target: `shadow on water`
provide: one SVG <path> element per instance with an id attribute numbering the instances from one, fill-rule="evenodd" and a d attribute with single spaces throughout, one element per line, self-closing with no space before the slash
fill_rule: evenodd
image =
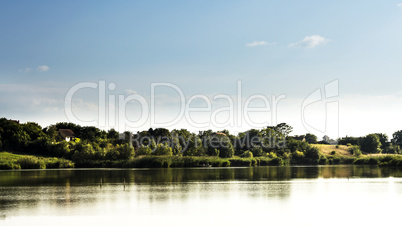
<path id="1" fill-rule="evenodd" d="M 84 169 L 62 170 L 32 170 L 10 171 L 0 171 L 0 187 L 9 186 L 61 186 L 68 184 L 71 186 L 88 186 L 120 183 L 135 184 L 151 184 L 201 182 L 234 181 L 280 181 L 296 179 L 335 178 L 369 178 L 394 177 L 402 177 L 402 170 L 395 168 L 382 168 L 375 166 L 367 166 L 339 165 L 337 166 L 289 166 L 277 167 L 273 166 L 263 167 L 225 168 L 180 168 L 158 169 Z"/>
<path id="2" fill-rule="evenodd" d="M 250 198 L 285 199 L 289 197 L 292 189 L 292 180 L 301 179 L 332 178 L 367 178 L 402 177 L 402 170 L 393 168 L 380 168 L 376 166 L 360 166 L 346 165 L 344 166 L 302 166 L 226 168 L 182 168 L 160 169 L 84 169 L 62 170 L 38 170 L 0 171 L 0 212 L 6 213 L 0 216 L 0 220 L 4 220 L 10 213 L 23 209 L 30 210 L 40 209 L 43 205 L 56 206 L 66 211 L 77 206 L 86 206 L 123 197 L 128 200 L 133 199 L 137 201 L 146 200 L 150 203 L 178 200 L 185 201 L 195 196 L 199 196 L 206 199 L 217 194 L 217 197 L 239 193 Z"/>

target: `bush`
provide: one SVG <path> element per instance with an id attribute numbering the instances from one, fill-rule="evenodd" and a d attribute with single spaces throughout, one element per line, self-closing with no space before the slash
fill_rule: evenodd
<path id="1" fill-rule="evenodd" d="M 132 147 L 130 147 L 130 145 L 126 143 L 126 144 L 121 145 L 116 147 L 120 153 L 120 159 L 128 159 L 132 158 L 135 154 L 134 152 L 134 148 Z"/>
<path id="2" fill-rule="evenodd" d="M 271 153 L 267 154 L 268 157 L 272 159 L 279 157 L 273 152 L 269 152 Z"/>
<path id="3" fill-rule="evenodd" d="M 252 152 L 253 156 L 258 157 L 262 156 L 263 154 L 263 149 L 260 147 L 254 147 L 249 150 Z"/>
<path id="4" fill-rule="evenodd" d="M 11 162 L 6 162 L 8 163 L 0 163 L 0 169 L 4 170 L 7 169 L 21 169 L 21 166 L 19 164 L 15 164 Z"/>
<path id="5" fill-rule="evenodd" d="M 245 151 L 244 153 L 240 155 L 240 157 L 245 158 L 253 158 L 253 153 L 250 151 Z"/>
<path id="6" fill-rule="evenodd" d="M 46 167 L 46 166 L 45 162 L 37 158 L 31 157 L 24 157 L 17 160 L 16 163 L 20 165 L 22 169 L 45 169 Z"/>
<path id="7" fill-rule="evenodd" d="M 362 153 L 359 146 L 352 146 L 348 149 L 351 154 L 355 156 L 359 157 Z"/>
<path id="8" fill-rule="evenodd" d="M 253 165 L 252 164 L 251 158 L 232 158 L 234 159 L 229 159 L 231 167 L 232 166 L 244 166 L 248 167 Z"/>
<path id="9" fill-rule="evenodd" d="M 374 157 L 366 157 L 364 158 L 359 158 L 355 159 L 355 162 L 354 160 L 353 164 L 360 165 L 378 165 L 379 163 L 379 159 Z"/>
<path id="10" fill-rule="evenodd" d="M 331 151 L 330 153 L 331 155 L 335 155 L 336 153 L 336 151 Z"/>
<path id="11" fill-rule="evenodd" d="M 155 155 L 165 155 L 172 156 L 173 154 L 172 148 L 167 145 L 162 144 L 158 144 L 155 151 L 152 153 Z"/>
<path id="12" fill-rule="evenodd" d="M 318 161 L 318 164 L 323 165 L 329 164 L 328 163 L 328 159 L 323 155 L 321 155 Z"/>
<path id="13" fill-rule="evenodd" d="M 152 153 L 152 151 L 150 147 L 148 146 L 141 146 L 135 153 L 136 156 L 147 155 L 151 155 Z"/>
<path id="14" fill-rule="evenodd" d="M 277 157 L 272 159 L 271 159 L 268 164 L 272 166 L 279 166 L 283 165 L 283 160 L 281 158 Z"/>
<path id="15" fill-rule="evenodd" d="M 218 149 L 208 149 L 207 151 L 207 155 L 211 156 L 218 157 L 220 152 L 219 151 Z"/>

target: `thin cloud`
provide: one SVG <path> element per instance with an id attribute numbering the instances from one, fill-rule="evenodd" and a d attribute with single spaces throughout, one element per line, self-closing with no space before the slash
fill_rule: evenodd
<path id="1" fill-rule="evenodd" d="M 289 47 L 296 47 L 309 48 L 313 48 L 326 43 L 330 40 L 318 35 L 310 35 L 312 36 L 307 36 L 302 40 L 298 42 L 289 44 Z"/>
<path id="2" fill-rule="evenodd" d="M 27 73 L 31 71 L 33 69 L 31 68 L 26 68 L 22 69 L 19 69 L 18 72 L 26 72 Z"/>
<path id="3" fill-rule="evenodd" d="M 125 92 L 127 95 L 136 94 L 138 93 L 134 90 L 130 89 L 126 89 Z"/>
<path id="4" fill-rule="evenodd" d="M 251 43 L 247 43 L 246 46 L 249 47 L 261 46 L 268 45 L 274 45 L 277 43 L 269 43 L 265 41 L 255 41 Z"/>
<path id="5" fill-rule="evenodd" d="M 400 3 L 396 5 L 398 6 L 398 7 L 402 9 L 402 3 Z"/>
<path id="6" fill-rule="evenodd" d="M 45 72 L 51 69 L 49 68 L 51 67 L 44 65 L 42 66 L 38 66 L 37 69 L 39 72 Z"/>

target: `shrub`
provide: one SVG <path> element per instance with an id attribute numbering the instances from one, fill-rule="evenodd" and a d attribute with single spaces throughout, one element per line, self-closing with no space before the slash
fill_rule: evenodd
<path id="1" fill-rule="evenodd" d="M 0 163 L 0 169 L 21 169 L 21 166 L 19 164 L 15 164 L 11 162 L 8 162 L 4 163 Z"/>
<path id="2" fill-rule="evenodd" d="M 37 158 L 31 157 L 24 157 L 17 160 L 16 163 L 20 165 L 22 169 L 45 169 L 46 167 L 46 166 L 45 162 Z"/>
<path id="3" fill-rule="evenodd" d="M 318 164 L 323 165 L 329 164 L 328 163 L 328 159 L 323 155 L 321 155 L 318 161 Z"/>
<path id="4" fill-rule="evenodd" d="M 374 157 L 366 157 L 364 158 L 357 158 L 353 163 L 353 164 L 360 165 L 375 165 L 379 164 L 379 159 Z"/>
<path id="5" fill-rule="evenodd" d="M 331 151 L 330 153 L 331 155 L 335 155 L 336 153 L 336 151 Z"/>
<path id="6" fill-rule="evenodd" d="M 120 159 L 129 159 L 133 157 L 135 153 L 134 152 L 134 148 L 132 147 L 130 147 L 130 145 L 126 143 L 126 144 L 121 145 L 117 147 L 117 148 L 120 153 Z"/>
<path id="7" fill-rule="evenodd" d="M 212 156 L 218 157 L 220 152 L 219 151 L 218 149 L 208 149 L 207 151 L 207 155 Z"/>
<path id="8" fill-rule="evenodd" d="M 253 158 L 253 153 L 250 151 L 245 151 L 244 153 L 240 155 L 240 157 L 245 158 Z"/>
<path id="9" fill-rule="evenodd" d="M 267 156 L 272 159 L 279 157 L 273 152 L 270 152 Z"/>
<path id="10" fill-rule="evenodd" d="M 172 148 L 167 145 L 162 144 L 158 144 L 155 151 L 152 153 L 155 155 L 165 155 L 172 156 L 173 154 Z"/>
<path id="11" fill-rule="evenodd" d="M 135 153 L 136 156 L 147 155 L 151 155 L 152 153 L 152 151 L 150 147 L 148 146 L 141 146 Z"/>
<path id="12" fill-rule="evenodd" d="M 232 158 L 234 159 L 229 159 L 231 167 L 232 166 L 252 166 L 252 162 L 251 158 Z"/>
<path id="13" fill-rule="evenodd" d="M 263 149 L 261 147 L 257 146 L 258 147 L 253 147 L 249 150 L 252 152 L 253 156 L 258 157 L 263 155 Z"/>
<path id="14" fill-rule="evenodd" d="M 274 166 L 279 166 L 283 165 L 283 160 L 281 158 L 277 157 L 272 159 L 271 159 L 268 164 Z"/>
<path id="15" fill-rule="evenodd" d="M 349 151 L 349 152 L 355 156 L 359 157 L 362 153 L 359 147 L 360 146 L 352 146 L 348 149 Z"/>

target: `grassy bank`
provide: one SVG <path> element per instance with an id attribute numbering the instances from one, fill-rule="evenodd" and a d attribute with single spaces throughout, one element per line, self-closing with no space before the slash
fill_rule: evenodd
<path id="1" fill-rule="evenodd" d="M 76 163 L 76 167 L 103 168 L 101 167 L 122 168 L 166 168 L 189 167 L 241 167 L 258 166 L 279 165 L 283 165 L 284 161 L 279 158 L 269 158 L 265 157 L 253 158 L 241 158 L 237 157 L 233 158 L 206 157 L 198 156 L 141 156 L 140 157 L 134 158 L 130 160 L 118 161 L 83 161 L 79 163 Z"/>
<path id="2" fill-rule="evenodd" d="M 310 144 L 314 147 L 317 147 L 324 156 L 336 155 L 341 156 L 353 156 L 349 150 L 351 148 L 345 145 L 338 145 L 320 144 Z"/>
<path id="3" fill-rule="evenodd" d="M 296 164 L 289 159 L 285 159 L 278 157 L 271 158 L 267 157 L 258 157 L 242 158 L 238 157 L 228 158 L 211 157 L 203 156 L 141 156 L 133 158 L 129 160 L 118 160 L 114 161 L 106 160 L 85 160 L 75 163 L 69 160 L 51 157 L 44 157 L 22 154 L 16 154 L 5 152 L 0 152 L 0 169 L 41 169 L 64 168 L 71 168 L 75 167 L 82 168 L 165 168 L 188 167 L 240 167 L 271 166 L 292 165 Z M 309 165 L 337 165 L 341 164 L 372 165 L 402 167 L 402 155 L 387 155 L 383 154 L 371 155 L 363 155 L 359 157 L 349 155 L 342 155 L 341 153 L 331 154 L 332 151 L 328 147 L 327 151 L 329 154 L 324 155 L 322 151 L 318 163 Z M 306 163 L 299 163 L 299 165 L 305 165 Z"/>
<path id="4" fill-rule="evenodd" d="M 50 157 L 39 157 L 31 155 L 20 154 L 16 154 L 5 152 L 0 152 L 0 169 L 41 169 L 64 168 L 73 168 L 74 164 L 72 161 L 58 158 Z"/>

